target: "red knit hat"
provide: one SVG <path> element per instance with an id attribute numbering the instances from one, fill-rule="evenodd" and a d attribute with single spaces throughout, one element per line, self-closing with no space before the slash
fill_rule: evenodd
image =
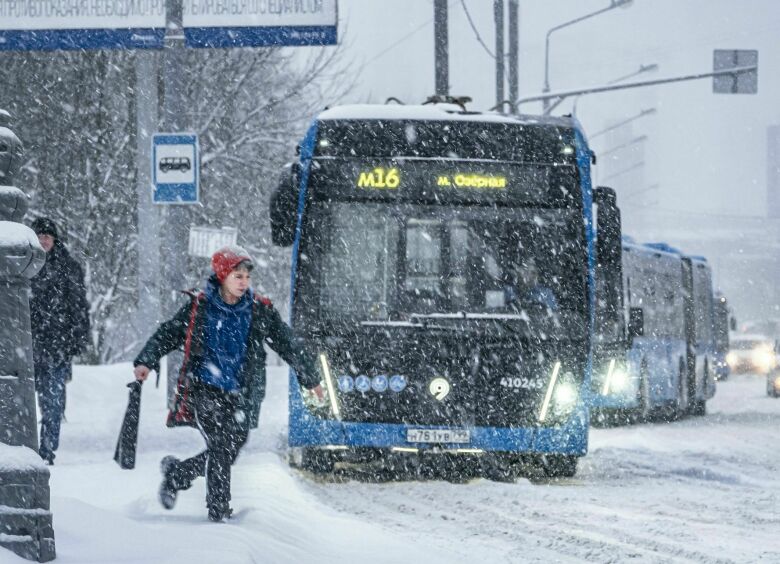
<path id="1" fill-rule="evenodd" d="M 253 265 L 253 261 L 250 254 L 243 248 L 236 246 L 229 246 L 218 249 L 213 255 L 211 263 L 213 271 L 216 275 L 221 285 L 233 269 L 242 263 L 247 262 L 250 271 Z"/>

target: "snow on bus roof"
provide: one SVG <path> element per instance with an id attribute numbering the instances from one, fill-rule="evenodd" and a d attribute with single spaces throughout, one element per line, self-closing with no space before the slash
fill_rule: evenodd
<path id="1" fill-rule="evenodd" d="M 464 112 L 460 106 L 452 104 L 407 105 L 393 104 L 350 104 L 330 108 L 325 110 L 318 115 L 318 120 L 382 120 L 457 121 L 486 122 L 533 125 L 538 124 L 558 125 L 571 127 L 575 123 L 569 118 L 524 115 L 512 116 L 491 112 Z"/>
<path id="2" fill-rule="evenodd" d="M 627 249 L 630 250 L 647 253 L 651 252 L 656 253 L 671 254 L 679 257 L 682 253 L 678 250 L 664 243 L 642 243 L 637 241 L 632 237 L 625 234 L 622 238 L 622 246 Z"/>
<path id="3" fill-rule="evenodd" d="M 654 243 L 645 243 L 644 246 L 650 249 L 676 255 L 683 255 L 682 251 L 664 242 L 658 242 Z"/>
<path id="4" fill-rule="evenodd" d="M 677 248 L 672 246 L 667 243 L 663 242 L 637 243 L 631 236 L 624 235 L 622 239 L 622 245 L 624 249 L 648 252 L 653 252 L 688 258 L 695 262 L 708 263 L 707 257 L 699 255 L 689 255 Z"/>

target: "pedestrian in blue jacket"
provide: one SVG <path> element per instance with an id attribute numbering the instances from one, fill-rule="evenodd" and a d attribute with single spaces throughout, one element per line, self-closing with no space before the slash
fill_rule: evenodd
<path id="1" fill-rule="evenodd" d="M 239 247 L 224 247 L 212 256 L 212 274 L 203 291 L 189 291 L 190 300 L 172 319 L 162 324 L 134 360 L 136 379 L 146 380 L 150 371 L 158 369 L 160 357 L 183 346 L 185 356 L 179 377 L 174 405 L 168 419 L 169 426 L 195 424 L 206 440 L 206 450 L 184 461 L 167 455 L 161 463 L 163 478 L 159 492 L 160 503 L 168 510 L 174 507 L 178 491 L 188 489 L 197 476 L 206 476 L 208 517 L 214 522 L 229 517 L 231 467 L 248 437 L 249 429 L 257 426 L 261 402 L 265 394 L 265 352 L 263 344 L 267 344 L 294 368 L 300 384 L 321 398 L 320 377 L 313 361 L 268 299 L 256 295 L 250 285 L 253 262 L 248 252 Z"/>

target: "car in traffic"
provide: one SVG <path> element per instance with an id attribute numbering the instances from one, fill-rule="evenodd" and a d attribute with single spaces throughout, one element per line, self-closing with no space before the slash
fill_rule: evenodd
<path id="1" fill-rule="evenodd" d="M 780 397 L 780 371 L 774 370 L 767 373 L 766 380 L 766 387 L 767 395 L 771 397 L 776 398 Z"/>
<path id="2" fill-rule="evenodd" d="M 731 373 L 747 373 L 768 374 L 776 369 L 778 365 L 775 343 L 771 338 L 761 334 L 743 334 L 737 333 L 731 335 L 729 339 L 730 344 L 726 359 Z"/>

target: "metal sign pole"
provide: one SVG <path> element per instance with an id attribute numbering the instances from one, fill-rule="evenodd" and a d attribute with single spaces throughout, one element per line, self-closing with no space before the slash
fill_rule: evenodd
<path id="1" fill-rule="evenodd" d="M 152 203 L 151 154 L 151 143 L 152 133 L 157 129 L 158 112 L 157 56 L 155 52 L 139 50 L 135 52 L 135 100 L 137 124 L 136 128 L 137 166 L 138 259 L 139 263 L 138 282 L 138 306 L 136 324 L 139 334 L 144 335 L 161 320 L 160 299 L 159 240 L 159 209 Z"/>
<path id="2" fill-rule="evenodd" d="M 166 32 L 163 51 L 162 72 L 164 91 L 162 112 L 163 130 L 169 132 L 182 132 L 185 126 L 184 77 L 181 71 L 184 67 L 185 49 L 185 40 L 183 26 L 183 11 L 182 0 L 166 0 Z M 166 318 L 172 316 L 175 312 L 178 301 L 179 291 L 185 288 L 186 282 L 187 252 L 188 235 L 186 222 L 188 213 L 185 206 L 173 204 L 165 207 L 167 229 L 161 239 L 164 243 L 160 253 L 163 266 L 163 312 Z M 168 354 L 167 374 L 169 399 L 175 386 L 176 368 L 181 359 L 181 354 Z"/>
<path id="3" fill-rule="evenodd" d="M 167 23 L 163 55 L 162 74 L 164 89 L 162 113 L 163 131 L 181 133 L 185 129 L 184 77 L 181 71 L 184 67 L 185 47 L 182 23 L 182 0 L 166 0 Z M 164 298 L 164 311 L 167 316 L 174 313 L 179 291 L 185 288 L 187 245 L 188 236 L 186 222 L 188 213 L 186 207 L 174 204 L 166 207 L 167 215 L 167 228 L 161 253 L 164 275 L 164 287 L 167 291 Z"/>
<path id="4" fill-rule="evenodd" d="M 752 77 L 752 81 L 748 81 L 744 88 L 746 93 L 757 93 L 755 82 L 757 78 L 757 65 L 749 65 L 710 72 L 630 83 L 608 85 L 548 93 L 526 97 L 513 101 L 513 105 L 517 108 L 520 104 L 538 101 L 548 101 L 566 97 L 600 93 L 680 82 L 703 79 L 713 77 L 730 77 L 730 80 L 736 81 L 739 75 L 748 75 Z M 549 114 L 549 110 L 545 110 L 544 115 Z"/>

